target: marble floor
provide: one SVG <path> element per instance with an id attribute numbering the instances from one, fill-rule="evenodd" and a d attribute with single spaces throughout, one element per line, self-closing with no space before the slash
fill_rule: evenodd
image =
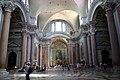
<path id="1" fill-rule="evenodd" d="M 110 69 L 105 71 L 97 69 L 90 68 L 88 69 L 84 69 L 75 71 L 73 70 L 69 71 L 66 69 L 65 68 L 64 72 L 62 68 L 52 68 L 50 69 L 49 69 L 43 72 L 38 72 L 34 71 L 31 75 L 30 73 L 30 79 L 33 80 L 120 80 L 120 71 L 113 71 Z M 9 74 L 0 74 L 0 80 L 25 80 L 25 73 L 23 72 L 17 72 L 11 71 L 13 72 L 9 72 Z"/>

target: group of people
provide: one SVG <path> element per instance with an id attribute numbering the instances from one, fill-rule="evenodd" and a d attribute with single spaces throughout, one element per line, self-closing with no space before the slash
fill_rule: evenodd
<path id="1" fill-rule="evenodd" d="M 84 63 L 78 63 L 74 64 L 68 64 L 67 67 L 68 71 L 72 70 L 71 69 L 75 71 L 82 69 L 85 69 L 86 68 L 86 64 Z"/>

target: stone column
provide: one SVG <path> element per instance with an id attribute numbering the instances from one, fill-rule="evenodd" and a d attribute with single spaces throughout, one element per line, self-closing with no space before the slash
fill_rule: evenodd
<path id="1" fill-rule="evenodd" d="M 42 65 L 42 44 L 40 44 L 40 65 Z"/>
<path id="2" fill-rule="evenodd" d="M 96 22 L 92 21 L 91 23 L 90 21 L 90 29 L 91 39 L 91 43 L 92 53 L 93 65 L 94 66 L 96 66 L 98 61 L 97 60 L 97 56 L 96 45 L 95 32 L 95 26 Z"/>
<path id="3" fill-rule="evenodd" d="M 39 58 L 38 60 L 39 56 L 39 44 L 37 42 L 37 46 L 36 57 L 36 65 L 38 65 L 38 62 Z"/>
<path id="4" fill-rule="evenodd" d="M 26 56 L 25 58 L 26 54 L 26 46 L 27 38 L 27 34 L 25 30 L 22 34 L 22 54 L 21 58 L 22 62 L 21 60 L 21 66 L 23 66 L 26 61 Z"/>
<path id="5" fill-rule="evenodd" d="M 75 63 L 73 61 L 73 46 L 75 45 L 71 44 L 71 45 L 70 48 L 71 46 L 70 50 L 71 54 L 69 55 L 71 55 L 70 60 L 71 64 Z"/>
<path id="6" fill-rule="evenodd" d="M 48 46 L 49 45 L 45 44 L 45 64 L 47 68 L 48 66 Z"/>
<path id="7" fill-rule="evenodd" d="M 29 34 L 28 37 L 28 62 L 30 62 L 30 58 L 31 50 L 31 38 Z"/>
<path id="8" fill-rule="evenodd" d="M 3 25 L 1 35 L 0 48 L 0 71 L 1 73 L 7 70 L 5 70 L 7 66 L 7 51 L 8 41 L 9 31 L 10 23 L 11 13 L 13 9 L 13 4 L 9 2 L 7 3 L 6 1 L 5 5 L 6 4 L 4 7 L 4 14 Z"/>
<path id="9" fill-rule="evenodd" d="M 32 65 L 34 64 L 34 60 L 33 62 L 34 58 L 34 54 L 35 44 L 34 42 L 35 36 L 33 33 L 31 36 L 32 40 L 31 38 L 31 53 L 30 60 Z"/>
<path id="10" fill-rule="evenodd" d="M 68 41 L 67 52 L 67 61 L 69 65 L 70 62 L 70 44 L 68 39 Z"/>
<path id="11" fill-rule="evenodd" d="M 28 43 L 29 43 L 28 39 L 28 35 L 27 33 L 26 43 L 25 41 L 26 46 L 25 50 L 26 49 L 25 59 L 27 60 L 24 62 L 28 62 Z"/>
<path id="12" fill-rule="evenodd" d="M 78 42 L 76 42 L 75 45 L 75 63 L 78 63 Z"/>
<path id="13" fill-rule="evenodd" d="M 48 44 L 48 67 L 50 67 L 50 44 Z"/>
<path id="14" fill-rule="evenodd" d="M 88 56 L 89 62 L 89 66 L 92 66 L 93 65 L 92 60 L 92 56 L 91 45 L 90 34 L 88 32 L 87 39 L 88 51 Z"/>
<path id="15" fill-rule="evenodd" d="M 120 57 L 119 59 L 120 55 L 120 50 L 119 46 L 118 41 L 117 33 L 114 20 L 113 11 L 114 3 L 111 3 L 109 2 L 105 4 L 105 8 L 107 16 L 108 27 L 109 31 L 110 38 L 112 53 L 112 61 L 114 66 L 120 66 Z"/>
<path id="16" fill-rule="evenodd" d="M 45 44 L 43 44 L 42 49 L 42 64 L 46 64 L 45 61 L 46 63 L 46 59 L 45 58 L 46 56 L 45 53 L 46 55 L 45 51 L 46 49 Z"/>
<path id="17" fill-rule="evenodd" d="M 84 59 L 86 63 L 87 65 L 88 63 L 88 53 L 87 40 L 87 33 L 85 32 L 83 32 L 83 43 L 84 55 Z"/>

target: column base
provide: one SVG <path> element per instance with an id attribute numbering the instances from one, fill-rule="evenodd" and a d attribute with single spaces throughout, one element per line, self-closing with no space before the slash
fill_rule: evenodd
<path id="1" fill-rule="evenodd" d="M 0 69 L 0 74 L 8 74 L 10 73 L 5 70 L 7 69 Z"/>

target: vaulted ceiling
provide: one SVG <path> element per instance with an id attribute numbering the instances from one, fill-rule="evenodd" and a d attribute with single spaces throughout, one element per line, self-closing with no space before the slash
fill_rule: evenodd
<path id="1" fill-rule="evenodd" d="M 78 22 L 78 17 L 80 16 L 84 16 L 86 13 L 86 9 L 87 5 L 85 5 L 87 1 L 88 0 L 29 0 L 30 8 L 30 15 L 33 17 L 39 18 L 40 22 L 40 26 L 39 24 L 40 30 L 44 30 L 43 29 L 50 21 L 55 20 L 64 20 L 71 24 L 73 27 L 73 29 L 76 29 Z"/>

